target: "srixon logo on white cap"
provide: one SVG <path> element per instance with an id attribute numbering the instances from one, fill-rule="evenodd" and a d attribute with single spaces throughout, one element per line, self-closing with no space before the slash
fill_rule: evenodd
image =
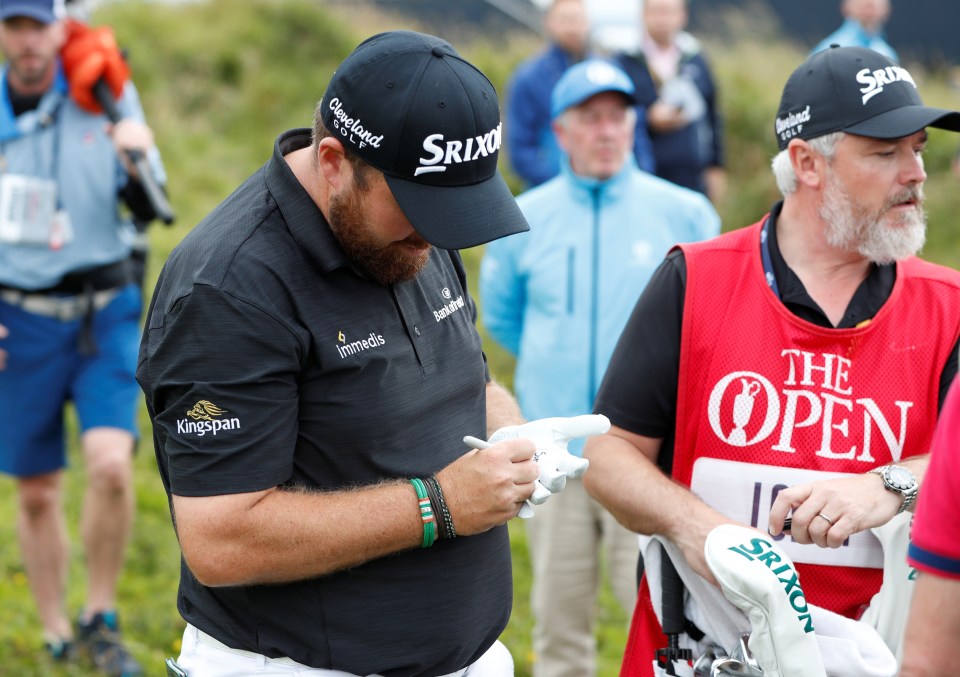
<path id="1" fill-rule="evenodd" d="M 862 94 L 862 101 L 864 105 L 872 98 L 884 90 L 884 86 L 898 82 L 909 82 L 916 90 L 916 84 L 912 77 L 906 69 L 898 66 L 888 66 L 884 68 L 873 70 L 865 68 L 856 73 L 857 82 L 866 86 L 859 89 Z"/>

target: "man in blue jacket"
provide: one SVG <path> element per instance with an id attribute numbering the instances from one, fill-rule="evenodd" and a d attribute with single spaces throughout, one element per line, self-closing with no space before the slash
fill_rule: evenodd
<path id="1" fill-rule="evenodd" d="M 554 86 L 568 68 L 589 56 L 589 20 L 583 0 L 552 0 L 543 16 L 543 25 L 548 44 L 545 49 L 520 64 L 508 84 L 505 114 L 505 138 L 512 170 L 530 187 L 537 186 L 559 174 L 561 153 L 551 129 L 550 96 Z M 654 171 L 653 153 L 649 137 L 644 133 L 636 136 L 634 152 L 641 168 L 650 172 Z"/>
<path id="2" fill-rule="evenodd" d="M 673 244 L 704 239 L 719 234 L 720 219 L 706 197 L 638 170 L 631 152 L 634 126 L 633 86 L 626 74 L 607 61 L 589 59 L 569 69 L 553 89 L 551 111 L 555 136 L 564 154 L 561 175 L 519 197 L 518 202 L 531 227 L 530 231 L 488 244 L 481 268 L 480 289 L 485 323 L 492 336 L 518 358 L 514 386 L 525 418 L 588 414 L 612 352 L 632 308 L 654 269 Z M 599 576 L 599 548 L 605 547 L 612 585 L 625 609 L 630 610 L 636 591 L 637 538 L 585 494 L 581 481 L 568 479 L 564 492 L 538 508 L 527 525 L 534 574 L 533 593 L 535 677 L 593 676 L 595 644 L 592 629 Z M 582 444 L 570 443 L 571 453 L 582 453 Z"/>
<path id="3" fill-rule="evenodd" d="M 845 20 L 840 27 L 816 45 L 811 54 L 825 50 L 832 45 L 864 47 L 875 51 L 899 63 L 898 53 L 886 41 L 884 26 L 890 14 L 891 8 L 889 0 L 842 0 L 840 10 Z"/>

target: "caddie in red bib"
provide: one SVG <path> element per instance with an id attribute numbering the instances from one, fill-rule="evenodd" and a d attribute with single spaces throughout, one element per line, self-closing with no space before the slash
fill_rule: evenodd
<path id="1" fill-rule="evenodd" d="M 760 222 L 702 243 L 677 246 L 667 257 L 641 297 L 619 343 L 596 401 L 595 412 L 607 415 L 614 427 L 587 444 L 585 455 L 592 465 L 584 481 L 589 492 L 632 530 L 671 541 L 683 555 L 683 566 L 715 584 L 704 557 L 705 536 L 720 523 L 745 524 L 770 533 L 795 564 L 807 603 L 858 620 L 884 582 L 884 545 L 871 533 L 914 504 L 923 479 L 940 404 L 957 370 L 957 345 L 960 334 L 960 273 L 915 258 L 925 239 L 923 153 L 928 125 L 960 132 L 960 113 L 923 106 L 911 74 L 870 49 L 834 47 L 810 57 L 786 81 L 775 126 L 780 151 L 771 165 L 783 198 Z M 683 618 L 684 630 L 668 641 L 657 617 L 645 579 L 641 585 L 621 675 L 651 675 L 668 668 L 656 650 L 707 641 Z"/>

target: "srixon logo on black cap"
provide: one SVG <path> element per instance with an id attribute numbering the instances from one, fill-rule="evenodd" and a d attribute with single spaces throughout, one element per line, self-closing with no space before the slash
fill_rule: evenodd
<path id="1" fill-rule="evenodd" d="M 916 84 L 909 72 L 904 68 L 897 66 L 888 66 L 884 68 L 873 70 L 865 68 L 857 72 L 856 77 L 857 82 L 866 86 L 859 89 L 862 94 L 862 102 L 865 106 L 870 99 L 884 91 L 884 86 L 900 82 L 907 82 L 917 89 Z"/>
<path id="2" fill-rule="evenodd" d="M 502 124 L 498 125 L 486 133 L 470 137 L 463 140 L 458 139 L 446 140 L 443 134 L 431 134 L 425 138 L 422 145 L 423 149 L 430 157 L 419 157 L 419 165 L 414 172 L 414 176 L 429 173 L 445 172 L 450 165 L 477 161 L 482 157 L 495 156 L 501 146 L 502 138 L 501 132 Z"/>

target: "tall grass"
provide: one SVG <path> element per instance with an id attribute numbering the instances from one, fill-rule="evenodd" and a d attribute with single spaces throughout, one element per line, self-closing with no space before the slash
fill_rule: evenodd
<path id="1" fill-rule="evenodd" d="M 387 28 L 417 28 L 403 20 L 342 2 L 324 4 L 306 0 L 214 0 L 171 4 L 130 1 L 100 6 L 91 23 L 111 25 L 128 52 L 134 75 L 170 175 L 170 195 L 179 220 L 171 227 L 153 226 L 147 292 L 169 251 L 209 211 L 269 156 L 275 136 L 286 128 L 310 125 L 313 109 L 337 63 L 366 35 Z M 782 39 L 759 4 L 749 12 L 718 15 L 715 34 L 703 36 L 719 79 L 728 140 L 729 194 L 719 208 L 727 231 L 758 219 L 777 197 L 767 164 L 775 149 L 772 122 L 782 82 L 803 56 L 803 48 Z M 137 521 L 120 590 L 120 610 L 129 643 L 151 675 L 161 675 L 163 657 L 177 654 L 183 623 L 175 608 L 180 555 L 169 521 L 166 499 L 157 474 L 147 418 L 142 411 L 141 426 L 144 436 L 136 463 Z M 0 482 L 0 675 L 92 675 L 84 666 L 54 666 L 40 652 L 40 625 L 28 591 L 16 543 L 14 485 L 7 477 Z M 934 130 L 927 155 L 930 234 L 927 257 L 955 267 L 960 261 L 960 242 L 956 227 L 960 195 L 948 165 L 958 140 Z M 456 46 L 490 76 L 500 93 L 515 64 L 538 46 L 535 40 L 522 35 L 472 36 L 467 26 L 458 28 Z M 530 568 L 522 524 L 511 523 L 514 563 L 515 599 L 513 616 L 503 638 L 515 657 L 519 677 L 530 675 Z M 605 586 L 599 612 L 599 675 L 616 675 L 625 640 L 626 618 Z M 65 490 L 72 542 L 78 543 L 77 520 L 84 477 L 84 466 L 73 443 Z M 928 104 L 957 107 L 959 98 L 941 75 L 913 70 Z M 75 614 L 83 602 L 84 572 L 81 550 L 73 550 L 70 566 L 69 609 Z M 490 340 L 485 342 L 493 374 L 504 383 L 511 384 L 512 360 Z M 482 247 L 463 252 L 474 283 Z"/>

